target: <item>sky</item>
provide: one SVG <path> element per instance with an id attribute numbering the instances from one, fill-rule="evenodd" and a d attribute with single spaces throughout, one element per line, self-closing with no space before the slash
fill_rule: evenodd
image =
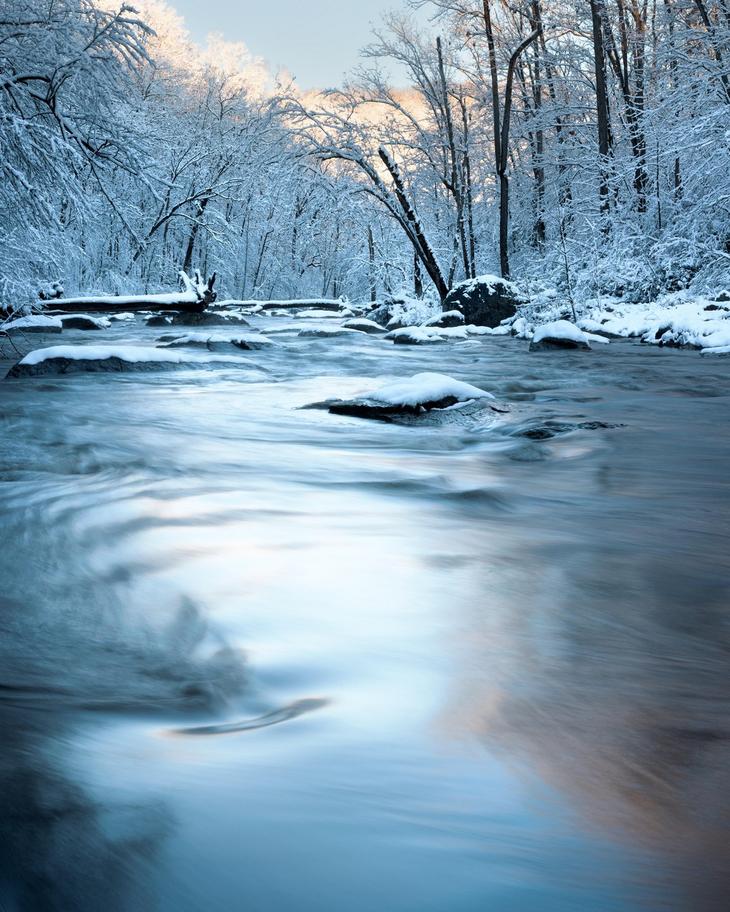
<path id="1" fill-rule="evenodd" d="M 341 84 L 344 75 L 359 64 L 359 49 L 369 41 L 371 24 L 377 25 L 383 12 L 405 7 L 401 0 L 267 0 L 170 0 L 170 4 L 183 16 L 194 40 L 203 45 L 208 33 L 219 32 L 230 41 L 243 41 L 254 56 L 262 57 L 273 70 L 283 68 L 293 75 L 301 89 L 332 87 Z"/>

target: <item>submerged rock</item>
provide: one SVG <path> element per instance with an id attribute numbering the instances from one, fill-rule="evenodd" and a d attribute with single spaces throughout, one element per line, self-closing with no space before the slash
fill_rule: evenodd
<path id="1" fill-rule="evenodd" d="M 172 323 L 172 319 L 170 316 L 166 316 L 162 314 L 154 314 L 145 318 L 145 324 L 150 327 L 168 326 Z"/>
<path id="2" fill-rule="evenodd" d="M 193 332 L 181 335 L 173 334 L 166 334 L 159 337 L 158 341 L 164 344 L 164 348 L 189 347 L 203 348 L 209 351 L 226 351 L 232 346 L 242 350 L 257 350 L 278 345 L 263 334 L 232 332 L 213 335 L 202 332 Z"/>
<path id="3" fill-rule="evenodd" d="M 587 421 L 574 423 L 549 419 L 541 423 L 531 423 L 526 427 L 520 427 L 511 432 L 511 436 L 525 438 L 532 440 L 545 440 L 578 430 L 589 430 L 612 429 L 623 427 L 623 425 L 598 421 Z"/>
<path id="4" fill-rule="evenodd" d="M 358 330 L 341 327 L 333 327 L 331 328 L 313 328 L 300 330 L 297 335 L 303 338 L 330 338 L 346 336 L 363 335 Z"/>
<path id="5" fill-rule="evenodd" d="M 504 320 L 515 315 L 520 304 L 525 302 L 514 284 L 497 276 L 485 275 L 456 284 L 449 292 L 443 302 L 443 312 L 457 311 L 464 315 L 465 323 L 492 327 L 496 327 Z"/>

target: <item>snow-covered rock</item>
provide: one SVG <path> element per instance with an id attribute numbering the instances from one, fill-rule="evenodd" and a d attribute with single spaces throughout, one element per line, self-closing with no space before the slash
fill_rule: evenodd
<path id="1" fill-rule="evenodd" d="M 404 417 L 416 417 L 435 410 L 447 410 L 471 403 L 477 403 L 501 411 L 505 409 L 492 405 L 495 401 L 492 394 L 480 388 L 440 373 L 424 372 L 409 377 L 396 380 L 349 400 L 328 400 L 309 407 L 327 408 L 331 413 L 388 421 Z"/>
<path id="2" fill-rule="evenodd" d="M 161 314 L 152 314 L 145 317 L 145 324 L 150 327 L 169 326 L 172 322 L 172 317 Z"/>
<path id="3" fill-rule="evenodd" d="M 86 314 L 73 314 L 65 315 L 59 317 L 65 329 L 93 330 L 99 330 L 111 327 L 110 319 L 103 317 L 96 317 Z"/>
<path id="4" fill-rule="evenodd" d="M 465 316 L 465 323 L 495 327 L 504 319 L 514 316 L 518 306 L 525 301 L 514 283 L 493 275 L 483 275 L 459 283 L 450 290 L 443 302 L 444 311 L 456 310 Z"/>
<path id="5" fill-rule="evenodd" d="M 216 362 L 226 362 L 244 364 L 249 363 L 232 355 L 207 354 L 203 355 L 144 346 L 124 345 L 59 345 L 32 351 L 13 366 L 7 374 L 7 378 L 13 378 L 79 372 L 104 372 L 145 371 L 179 367 L 197 367 Z"/>
<path id="6" fill-rule="evenodd" d="M 392 340 L 396 344 L 405 344 L 412 345 L 442 343 L 446 341 L 444 337 L 434 329 L 423 326 L 412 326 L 395 329 L 388 333 L 384 338 Z"/>
<path id="7" fill-rule="evenodd" d="M 462 326 L 465 324 L 465 318 L 463 313 L 458 310 L 449 310 L 436 315 L 427 320 L 423 325 L 427 327 L 448 328 Z"/>
<path id="8" fill-rule="evenodd" d="M 133 322 L 135 319 L 135 314 L 131 312 L 123 312 L 121 313 L 113 313 L 108 315 L 108 319 L 112 322 Z"/>
<path id="9" fill-rule="evenodd" d="M 8 334 L 19 333 L 60 333 L 63 328 L 63 324 L 58 317 L 52 317 L 40 314 L 36 314 L 10 320 L 0 324 L 0 330 Z"/>
<path id="10" fill-rule="evenodd" d="M 565 320 L 559 320 L 539 327 L 534 334 L 528 350 L 537 351 L 555 349 L 591 350 L 591 342 L 596 342 L 608 344 L 608 340 L 604 337 L 583 331 L 574 324 Z"/>
<path id="11" fill-rule="evenodd" d="M 379 324 L 372 320 L 364 318 L 347 319 L 341 324 L 342 328 L 355 330 L 361 332 L 369 334 L 381 334 L 386 330 Z"/>

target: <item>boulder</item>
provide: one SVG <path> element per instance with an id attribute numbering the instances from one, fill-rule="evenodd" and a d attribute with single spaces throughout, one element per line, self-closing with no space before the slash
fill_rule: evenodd
<path id="1" fill-rule="evenodd" d="M 591 351 L 591 342 L 597 342 L 603 344 L 608 344 L 608 340 L 604 337 L 582 330 L 574 324 L 564 319 L 541 325 L 535 332 L 529 347 L 530 352 L 559 349 L 564 350 L 574 350 Z"/>
<path id="2" fill-rule="evenodd" d="M 197 354 L 165 350 L 148 346 L 124 345 L 59 345 L 32 351 L 15 364 L 6 375 L 6 379 L 75 373 L 83 373 L 143 371 L 206 366 L 218 362 L 240 364 L 247 363 L 238 357 L 212 354 Z"/>
<path id="3" fill-rule="evenodd" d="M 410 327 L 398 328 L 388 333 L 385 338 L 391 340 L 396 344 L 417 345 L 426 344 L 443 343 L 446 341 L 444 337 L 440 335 L 433 330 L 426 327 L 418 326 L 412 326 Z"/>
<path id="4" fill-rule="evenodd" d="M 110 324 L 109 320 L 102 318 L 101 319 L 82 314 L 74 314 L 72 315 L 62 315 L 60 318 L 65 329 L 94 330 L 100 330 L 104 328 L 108 328 Z"/>
<path id="5" fill-rule="evenodd" d="M 170 317 L 160 314 L 156 314 L 145 318 L 145 325 L 151 327 L 168 326 L 172 322 Z"/>
<path id="6" fill-rule="evenodd" d="M 423 372 L 410 377 L 396 380 L 361 396 L 347 400 L 333 399 L 311 404 L 307 408 L 327 409 L 329 413 L 389 422 L 399 421 L 408 423 L 414 419 L 421 420 L 431 414 L 440 412 L 439 419 L 448 421 L 465 408 L 470 418 L 489 410 L 502 413 L 506 409 L 496 402 L 490 393 L 472 385 L 439 373 Z"/>
<path id="7" fill-rule="evenodd" d="M 347 319 L 341 324 L 342 328 L 355 330 L 361 332 L 369 334 L 379 334 L 385 332 L 384 327 L 371 319 L 361 318 Z"/>
<path id="8" fill-rule="evenodd" d="M 463 312 L 456 310 L 445 311 L 427 320 L 424 326 L 428 327 L 445 328 L 451 328 L 465 325 L 465 318 Z"/>
<path id="9" fill-rule="evenodd" d="M 443 302 L 443 309 L 445 313 L 456 310 L 463 315 L 465 323 L 492 327 L 496 327 L 504 320 L 515 315 L 519 305 L 525 302 L 514 284 L 504 279 L 490 275 L 485 275 L 459 283 L 450 290 Z"/>
<path id="10" fill-rule="evenodd" d="M 64 327 L 59 317 L 52 317 L 41 315 L 30 315 L 30 316 L 15 318 L 0 325 L 0 330 L 9 335 L 16 333 L 60 333 Z"/>

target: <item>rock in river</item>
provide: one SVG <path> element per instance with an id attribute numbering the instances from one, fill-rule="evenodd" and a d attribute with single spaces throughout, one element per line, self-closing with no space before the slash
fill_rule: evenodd
<path id="1" fill-rule="evenodd" d="M 84 372 L 113 372 L 148 371 L 164 369 L 206 366 L 214 362 L 229 362 L 244 365 L 249 363 L 233 355 L 197 354 L 143 346 L 123 345 L 59 345 L 32 351 L 14 365 L 6 375 L 6 379 Z"/>
<path id="2" fill-rule="evenodd" d="M 560 349 L 591 351 L 591 341 L 608 345 L 608 338 L 581 330 L 574 324 L 566 320 L 559 320 L 539 326 L 535 333 L 529 347 L 530 352 Z"/>
<path id="3" fill-rule="evenodd" d="M 491 393 L 469 384 L 440 373 L 425 372 L 397 380 L 349 400 L 333 399 L 311 404 L 307 408 L 327 409 L 330 413 L 390 422 L 420 419 L 431 414 L 439 413 L 442 418 L 449 412 L 458 420 L 460 408 L 474 406 L 469 414 L 484 413 L 486 409 L 498 412 L 506 411 L 505 407 L 498 404 Z"/>

